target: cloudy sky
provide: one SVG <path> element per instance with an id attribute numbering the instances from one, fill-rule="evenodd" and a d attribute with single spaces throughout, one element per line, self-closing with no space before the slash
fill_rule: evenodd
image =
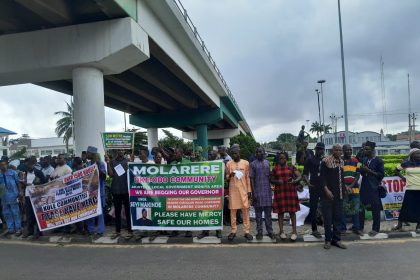
<path id="1" fill-rule="evenodd" d="M 344 114 L 337 5 L 336 0 L 307 0 L 303 1 L 287 0 L 215 0 L 211 1 L 183 0 L 184 5 L 233 92 L 257 140 L 261 142 L 273 140 L 282 132 L 297 134 L 300 125 L 318 120 L 317 100 L 315 90 L 318 86 L 317 80 L 324 79 L 324 99 L 325 123 L 330 122 L 329 116 L 333 113 L 339 116 Z M 412 104 L 413 111 L 418 113 L 420 104 L 420 66 L 418 52 L 420 48 L 420 27 L 418 19 L 420 4 L 418 0 L 391 1 L 371 0 L 342 0 L 341 4 L 345 58 L 349 125 L 351 131 L 373 130 L 378 132 L 382 128 L 388 133 L 396 133 L 407 129 L 408 100 L 407 87 L 407 73 L 410 73 Z M 36 137 L 53 136 L 56 118 L 52 112 L 65 109 L 65 101 L 70 101 L 68 96 L 32 85 L 0 87 L 0 102 L 2 110 L 0 126 Z M 106 120 L 107 130 L 120 130 L 124 127 L 123 114 L 114 110 L 106 109 Z M 382 55 L 384 63 L 386 106 L 386 122 L 383 121 L 383 107 L 381 87 L 380 60 Z M 341 118 L 338 122 L 338 129 L 344 129 L 344 122 Z"/>

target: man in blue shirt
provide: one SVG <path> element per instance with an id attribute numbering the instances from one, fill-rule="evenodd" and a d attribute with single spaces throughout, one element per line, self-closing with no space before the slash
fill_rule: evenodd
<path id="1" fill-rule="evenodd" d="M 3 212 L 4 217 L 6 221 L 7 226 L 8 234 L 13 234 L 14 232 L 16 236 L 20 236 L 22 233 L 20 216 L 19 211 L 18 197 L 19 193 L 18 189 L 19 183 L 19 178 L 17 173 L 11 169 L 7 169 L 7 161 L 2 159 L 0 162 L 0 197 L 2 202 Z"/>

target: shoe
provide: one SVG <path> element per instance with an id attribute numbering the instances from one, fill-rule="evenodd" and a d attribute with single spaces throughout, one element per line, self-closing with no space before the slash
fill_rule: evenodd
<path id="1" fill-rule="evenodd" d="M 334 241 L 330 243 L 332 244 L 331 245 L 335 246 L 341 249 L 347 249 L 347 245 L 346 247 L 341 241 Z"/>
<path id="2" fill-rule="evenodd" d="M 297 240 L 297 234 L 293 233 L 292 234 L 290 238 L 291 241 L 293 242 Z"/>
<path id="3" fill-rule="evenodd" d="M 256 236 L 257 241 L 258 240 L 262 240 L 263 239 L 263 235 L 262 232 L 258 232 Z"/>
<path id="4" fill-rule="evenodd" d="M 379 233 L 373 230 L 371 231 L 367 234 L 371 237 L 374 237 Z"/>
<path id="5" fill-rule="evenodd" d="M 172 231 L 169 235 L 169 237 L 175 237 L 179 235 L 179 232 L 177 231 Z"/>
<path id="6" fill-rule="evenodd" d="M 185 237 L 188 238 L 192 237 L 192 232 L 190 231 L 186 231 L 185 233 Z"/>
<path id="7" fill-rule="evenodd" d="M 208 231 L 204 231 L 198 235 L 197 238 L 198 239 L 203 239 L 205 237 L 209 236 L 209 232 Z"/>
<path id="8" fill-rule="evenodd" d="M 217 230 L 216 233 L 216 237 L 220 239 L 222 238 L 222 234 L 221 230 Z"/>
<path id="9" fill-rule="evenodd" d="M 131 231 L 127 232 L 127 233 L 124 237 L 125 240 L 128 240 L 132 238 L 133 237 L 133 233 L 134 232 Z"/>
<path id="10" fill-rule="evenodd" d="M 362 236 L 363 234 L 363 232 L 359 230 L 355 229 L 352 229 L 352 233 L 356 234 L 357 235 Z"/>
<path id="11" fill-rule="evenodd" d="M 236 233 L 230 233 L 228 237 L 229 242 L 230 241 L 234 241 L 232 240 L 236 237 Z"/>
<path id="12" fill-rule="evenodd" d="M 279 234 L 281 235 L 279 235 L 282 240 L 285 240 L 287 237 L 285 233 L 283 232 L 281 233 Z"/>
<path id="13" fill-rule="evenodd" d="M 416 234 L 420 234 L 420 228 L 416 228 L 415 232 Z"/>
<path id="14" fill-rule="evenodd" d="M 267 236 L 271 239 L 273 240 L 276 239 L 274 234 L 272 233 L 268 233 Z"/>
<path id="15" fill-rule="evenodd" d="M 149 237 L 149 241 L 151 242 L 155 240 L 157 236 L 158 235 L 154 234 Z"/>
<path id="16" fill-rule="evenodd" d="M 119 237 L 120 236 L 120 232 L 114 232 L 110 237 L 111 239 L 115 239 Z"/>
<path id="17" fill-rule="evenodd" d="M 26 232 L 22 235 L 22 238 L 27 238 L 33 235 L 31 234 L 30 234 Z"/>
<path id="18" fill-rule="evenodd" d="M 312 234 L 315 238 L 321 239 L 322 237 L 321 233 L 317 231 L 313 231 Z"/>
<path id="19" fill-rule="evenodd" d="M 327 241 L 326 241 L 323 247 L 324 249 L 329 250 L 331 247 L 331 243 Z"/>
<path id="20" fill-rule="evenodd" d="M 392 231 L 396 231 L 397 232 L 402 231 L 402 226 L 401 226 L 397 224 L 393 226 L 391 230 Z"/>
<path id="21" fill-rule="evenodd" d="M 247 233 L 243 236 L 249 241 L 252 241 L 253 240 L 253 236 L 251 234 Z"/>
<path id="22" fill-rule="evenodd" d="M 17 237 L 21 236 L 22 234 L 22 230 L 21 232 L 20 230 L 16 232 L 15 235 Z"/>

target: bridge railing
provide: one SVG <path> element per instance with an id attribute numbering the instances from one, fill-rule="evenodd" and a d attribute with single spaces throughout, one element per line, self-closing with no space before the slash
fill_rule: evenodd
<path id="1" fill-rule="evenodd" d="M 188 15 L 187 11 L 184 7 L 181 2 L 181 0 L 173 0 L 176 5 L 181 13 L 184 19 L 190 28 L 200 45 L 202 49 L 206 55 L 209 61 L 218 75 L 227 93 L 232 100 L 235 105 L 237 109 L 241 114 L 242 116 L 242 113 L 233 95 L 222 74 L 211 55 L 210 51 L 208 49 L 205 44 L 204 40 L 202 38 L 199 34 L 196 27 L 189 16 Z"/>

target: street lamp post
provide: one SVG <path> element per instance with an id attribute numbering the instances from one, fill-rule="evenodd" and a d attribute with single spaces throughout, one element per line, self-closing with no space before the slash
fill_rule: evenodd
<path id="1" fill-rule="evenodd" d="M 343 90 L 344 111 L 345 131 L 345 142 L 349 144 L 348 128 L 348 124 L 347 105 L 346 90 L 345 73 L 344 54 L 343 43 L 342 28 L 341 19 L 341 15 L 340 0 L 338 0 L 338 6 L 339 26 L 340 37 L 341 53 L 342 74 Z"/>
<path id="2" fill-rule="evenodd" d="M 324 110 L 323 91 L 323 83 L 327 82 L 325 81 L 327 80 L 318 80 L 317 83 L 319 83 L 321 87 L 321 92 L 322 108 L 322 123 L 324 130 L 324 134 L 326 133 L 325 128 Z"/>
<path id="3" fill-rule="evenodd" d="M 314 90 L 316 91 L 318 101 L 318 105 L 319 121 L 319 125 L 321 125 L 321 115 L 320 104 L 320 100 L 319 95 L 320 93 L 318 89 Z M 321 136 L 321 143 L 322 141 L 322 134 Z"/>

